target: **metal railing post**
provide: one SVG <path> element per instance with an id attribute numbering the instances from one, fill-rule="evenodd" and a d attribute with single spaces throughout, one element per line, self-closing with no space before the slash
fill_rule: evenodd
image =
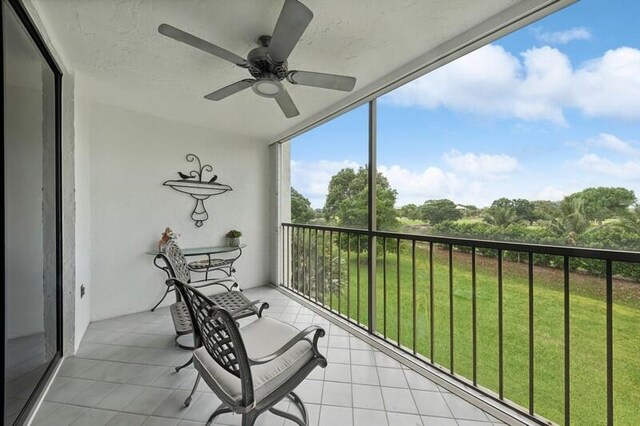
<path id="1" fill-rule="evenodd" d="M 376 332 L 376 237 L 374 233 L 377 229 L 376 205 L 377 159 L 377 105 L 374 98 L 369 104 L 368 175 L 368 280 L 368 331 L 373 334 Z"/>
<path id="2" fill-rule="evenodd" d="M 570 345 L 570 267 L 569 256 L 565 255 L 563 267 L 564 271 L 564 419 L 565 425 L 570 425 L 571 421 L 571 403 L 570 364 L 571 360 Z"/>
<path id="3" fill-rule="evenodd" d="M 607 425 L 612 426 L 614 423 L 614 399 L 613 376 L 613 289 L 613 268 L 611 260 L 607 260 L 606 263 L 606 354 L 607 364 L 606 368 L 607 374 L 606 390 L 607 396 Z"/>

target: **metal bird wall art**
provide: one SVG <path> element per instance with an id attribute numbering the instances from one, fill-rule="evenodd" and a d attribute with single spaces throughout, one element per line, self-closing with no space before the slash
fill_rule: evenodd
<path id="1" fill-rule="evenodd" d="M 190 195 L 196 202 L 195 206 L 190 217 L 194 220 L 196 227 L 201 227 L 209 217 L 204 204 L 205 200 L 214 195 L 220 195 L 233 189 L 228 185 L 217 182 L 218 176 L 214 175 L 208 180 L 204 179 L 204 172 L 213 173 L 213 167 L 208 164 L 203 165 L 198 156 L 191 153 L 186 155 L 186 161 L 197 164 L 196 168 L 191 170 L 187 173 L 180 171 L 178 173 L 180 180 L 168 180 L 164 182 L 163 186 L 168 186 L 177 191 Z"/>

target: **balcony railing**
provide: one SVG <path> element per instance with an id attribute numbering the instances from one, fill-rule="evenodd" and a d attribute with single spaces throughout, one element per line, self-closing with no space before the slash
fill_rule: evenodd
<path id="1" fill-rule="evenodd" d="M 640 399 L 640 364 L 636 361 L 640 348 L 640 307 L 626 293 L 639 294 L 640 284 L 622 280 L 613 274 L 623 265 L 640 268 L 640 253 L 620 251 L 465 239 L 284 223 L 282 227 L 282 285 L 418 359 L 493 399 L 508 405 L 538 423 L 614 424 L 640 424 L 636 402 Z M 586 274 L 579 266 L 586 261 L 602 266 L 600 275 Z"/>

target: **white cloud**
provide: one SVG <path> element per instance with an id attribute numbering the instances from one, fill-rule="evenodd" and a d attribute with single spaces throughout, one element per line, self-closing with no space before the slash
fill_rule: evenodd
<path id="1" fill-rule="evenodd" d="M 446 172 L 437 167 L 429 167 L 421 171 L 415 171 L 407 169 L 397 165 L 387 166 L 382 165 L 377 168 L 389 181 L 391 187 L 398 190 L 398 197 L 396 205 L 401 206 L 409 203 L 420 204 L 429 199 L 448 198 L 452 198 L 466 189 L 468 183 L 453 173 Z"/>
<path id="2" fill-rule="evenodd" d="M 492 155 L 488 154 L 462 153 L 456 150 L 452 150 L 442 156 L 444 161 L 452 167 L 458 173 L 468 174 L 487 177 L 508 174 L 516 170 L 518 166 L 518 162 L 516 158 L 503 154 Z"/>
<path id="3" fill-rule="evenodd" d="M 521 196 L 529 198 L 525 193 L 533 193 L 529 187 L 538 183 L 536 182 L 519 182 L 512 180 L 506 180 L 497 185 L 494 176 L 484 175 L 465 175 L 433 166 L 420 170 L 412 170 L 396 165 L 389 166 L 379 166 L 378 170 L 386 176 L 392 188 L 398 191 L 396 206 L 400 206 L 410 203 L 419 205 L 430 199 L 437 199 L 446 198 L 462 204 L 471 204 L 481 207 L 488 206 L 493 200 L 505 196 Z"/>
<path id="4" fill-rule="evenodd" d="M 548 48 L 538 51 L 525 53 L 524 63 L 500 46 L 496 45 L 488 45 L 469 54 L 453 62 L 390 93 L 384 99 L 401 106 L 417 106 L 429 109 L 441 107 L 489 116 L 514 117 L 529 121 L 536 120 L 545 120 L 560 124 L 566 123 L 561 109 L 553 99 L 557 97 L 558 88 L 568 85 L 563 81 L 570 78 L 570 65 L 565 57 L 554 49 Z M 530 66 L 532 80 L 528 81 L 524 76 L 528 75 Z M 545 67 L 543 62 L 553 62 L 553 66 Z"/>
<path id="5" fill-rule="evenodd" d="M 517 57 L 498 45 L 487 45 L 386 95 L 383 101 L 402 106 L 415 106 L 433 110 L 439 107 L 498 118 L 516 118 L 527 121 L 547 121 L 560 125 L 567 125 L 563 110 L 575 107 L 588 116 L 636 120 L 640 119 L 640 50 L 627 47 L 607 51 L 603 56 L 574 67 L 567 56 L 557 49 L 547 46 L 529 49 Z"/>
<path id="6" fill-rule="evenodd" d="M 636 148 L 637 142 L 620 140 L 621 139 L 614 135 L 606 133 L 600 133 L 599 135 L 588 140 L 587 144 L 591 146 L 605 148 L 624 155 L 637 157 L 640 156 L 640 149 Z"/>
<path id="7" fill-rule="evenodd" d="M 398 191 L 397 207 L 410 203 L 421 204 L 426 200 L 444 198 L 452 199 L 459 203 L 483 205 L 492 200 L 492 193 L 496 190 L 495 179 L 506 176 L 517 169 L 518 163 L 516 158 L 503 154 L 492 155 L 486 154 L 462 153 L 456 150 L 452 150 L 443 154 L 443 160 L 452 170 L 447 170 L 433 166 L 420 170 L 412 170 L 396 165 L 386 166 L 381 164 L 377 169 L 389 180 L 390 186 Z"/>
<path id="8" fill-rule="evenodd" d="M 552 186 L 547 186 L 541 191 L 536 195 L 535 200 L 543 200 L 558 201 L 563 199 L 567 195 L 566 191 L 556 188 Z"/>
<path id="9" fill-rule="evenodd" d="M 607 51 L 603 57 L 595 59 L 586 63 L 574 72 L 575 81 L 572 85 L 574 89 L 573 98 L 573 104 L 589 116 L 597 117 L 620 118 L 627 120 L 635 120 L 640 119 L 640 50 L 627 47 L 622 47 L 614 50 Z"/>
<path id="10" fill-rule="evenodd" d="M 594 154 L 587 154 L 580 158 L 576 163 L 577 165 L 587 171 L 611 176 L 625 180 L 640 180 L 640 161 L 636 160 L 631 160 L 621 163 L 617 163 Z"/>
<path id="11" fill-rule="evenodd" d="M 323 208 L 328 188 L 331 177 L 344 168 L 350 168 L 357 170 L 361 165 L 355 162 L 346 160 L 338 162 L 332 161 L 322 160 L 315 162 L 304 162 L 291 160 L 291 186 L 297 190 L 309 199 L 313 208 Z"/>
<path id="12" fill-rule="evenodd" d="M 451 150 L 442 154 L 442 166 L 433 165 L 422 169 L 410 169 L 397 164 L 379 165 L 378 170 L 389 180 L 390 186 L 398 191 L 396 206 L 401 206 L 409 203 L 420 204 L 429 199 L 447 198 L 462 204 L 471 204 L 481 207 L 488 206 L 493 200 L 503 197 L 558 201 L 567 195 L 588 186 L 619 185 L 620 180 L 640 183 L 640 157 L 626 156 L 622 161 L 616 162 L 593 153 L 585 153 L 582 157 L 566 162 L 566 172 L 564 176 L 548 176 L 519 169 L 518 159 L 505 154 L 467 153 Z M 314 208 L 323 208 L 330 178 L 343 168 L 357 169 L 363 165 L 353 161 L 321 161 L 291 161 L 292 186 L 308 198 Z M 613 135 L 604 133 L 579 144 L 585 148 L 596 146 L 623 153 L 635 148 L 628 142 L 623 141 Z M 514 172 L 522 173 L 517 180 L 507 178 Z"/>
<path id="13" fill-rule="evenodd" d="M 422 204 L 425 200 L 447 198 L 462 204 L 471 204 L 481 207 L 489 206 L 492 201 L 501 197 L 518 197 L 532 199 L 559 200 L 572 191 L 565 191 L 549 186 L 540 191 L 543 183 L 534 179 L 505 179 L 496 184 L 496 175 L 464 173 L 451 169 L 434 166 L 416 170 L 396 165 L 379 165 L 378 170 L 389 180 L 390 186 L 398 191 L 396 206 L 401 206 L 409 203 Z M 314 208 L 322 208 L 324 204 L 329 180 L 336 172 L 345 167 L 356 169 L 362 165 L 352 161 L 334 162 L 321 160 L 316 162 L 307 162 L 293 161 L 291 166 L 292 186 L 299 191 L 310 200 Z M 476 160 L 486 154 L 474 154 Z M 497 176 L 507 176 L 506 172 Z M 462 158 L 468 154 L 459 154 Z"/>
<path id="14" fill-rule="evenodd" d="M 496 185 L 495 180 L 506 177 L 518 168 L 518 159 L 505 154 L 463 153 L 456 150 L 450 150 L 441 156 L 447 167 L 430 166 L 420 170 L 412 170 L 396 164 L 378 166 L 378 171 L 388 179 L 391 187 L 398 191 L 396 206 L 401 206 L 409 203 L 422 204 L 425 200 L 445 198 L 454 200 L 459 203 L 483 206 L 504 195 L 505 184 Z M 291 160 L 291 185 L 309 199 L 313 208 L 323 208 L 330 179 L 340 170 L 346 168 L 357 169 L 363 165 L 353 161 L 333 161 L 321 160 L 313 162 Z"/>
<path id="15" fill-rule="evenodd" d="M 567 30 L 554 32 L 543 32 L 538 29 L 535 32 L 535 36 L 539 41 L 550 44 L 566 44 L 572 41 L 579 40 L 587 40 L 591 39 L 591 34 L 589 30 L 583 27 L 575 27 Z"/>

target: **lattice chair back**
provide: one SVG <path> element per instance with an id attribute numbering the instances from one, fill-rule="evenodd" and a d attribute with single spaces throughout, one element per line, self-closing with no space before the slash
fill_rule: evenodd
<path id="1" fill-rule="evenodd" d="M 242 384 L 243 406 L 247 406 L 254 401 L 252 377 L 247 353 L 236 323 L 228 311 L 220 307 L 199 291 L 191 286 L 178 280 L 170 279 L 181 294 L 187 305 L 193 326 L 195 348 L 205 346 L 208 353 L 216 363 L 229 373 L 239 378 Z"/>
<path id="2" fill-rule="evenodd" d="M 169 266 L 172 277 L 184 283 L 190 283 L 191 279 L 188 263 L 180 247 L 173 241 L 169 241 L 165 246 L 163 254 Z"/>

